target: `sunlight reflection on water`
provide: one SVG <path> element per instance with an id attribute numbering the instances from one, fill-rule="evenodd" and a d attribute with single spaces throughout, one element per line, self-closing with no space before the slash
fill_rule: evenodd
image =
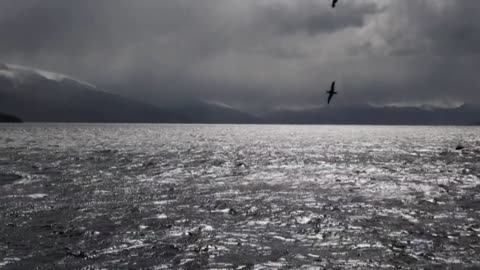
<path id="1" fill-rule="evenodd" d="M 3 223 L 0 268 L 40 266 L 52 269 L 91 267 L 90 269 L 149 269 L 212 268 L 266 269 L 315 267 L 322 269 L 357 269 L 478 265 L 480 260 L 471 254 L 479 254 L 480 168 L 478 164 L 480 153 L 479 129 L 467 127 L 303 126 L 197 125 L 116 125 L 26 124 L 22 125 L 0 125 L 0 200 Z M 467 147 L 461 151 L 453 150 L 460 141 Z"/>

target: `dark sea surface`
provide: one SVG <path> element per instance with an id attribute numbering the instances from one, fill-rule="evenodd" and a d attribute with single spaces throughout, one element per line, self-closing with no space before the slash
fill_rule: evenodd
<path id="1" fill-rule="evenodd" d="M 0 124 L 0 269 L 480 269 L 480 128 L 471 127 L 306 126 L 216 125 L 150 125 Z M 455 149 L 460 142 L 465 149 Z"/>

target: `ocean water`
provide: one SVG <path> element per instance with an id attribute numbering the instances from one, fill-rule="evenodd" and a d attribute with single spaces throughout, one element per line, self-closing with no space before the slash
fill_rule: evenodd
<path id="1" fill-rule="evenodd" d="M 219 125 L 149 125 L 1 124 L 0 129 L 0 269 L 476 269 L 480 264 L 480 128 L 470 127 L 303 126 Z M 460 142 L 464 150 L 454 150 Z"/>

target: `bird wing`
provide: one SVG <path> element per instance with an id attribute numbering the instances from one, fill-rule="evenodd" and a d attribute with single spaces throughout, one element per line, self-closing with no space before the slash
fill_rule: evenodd
<path id="1" fill-rule="evenodd" d="M 331 86 L 331 91 L 334 92 L 335 88 L 335 81 L 334 81 Z"/>

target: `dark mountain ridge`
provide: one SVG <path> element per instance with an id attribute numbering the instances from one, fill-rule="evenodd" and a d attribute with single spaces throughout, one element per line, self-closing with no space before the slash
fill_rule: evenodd
<path id="1" fill-rule="evenodd" d="M 265 122 L 261 117 L 251 114 L 221 103 L 202 100 L 189 100 L 167 108 L 171 111 L 182 115 L 182 123 L 199 123 L 222 124 L 257 124 Z"/>
<path id="2" fill-rule="evenodd" d="M 25 121 L 34 122 L 123 122 L 137 123 L 148 122 L 158 123 L 162 122 L 169 123 L 179 121 L 179 117 L 158 107 L 102 91 L 89 84 L 58 74 L 27 68 L 2 64 L 0 68 L 0 108 L 19 116 Z"/>
<path id="3" fill-rule="evenodd" d="M 90 84 L 64 75 L 30 68 L 0 63 L 0 108 L 4 111 L 17 116 L 28 122 L 80 122 L 103 123 L 180 123 L 257 124 L 261 123 L 270 124 L 345 124 L 388 125 L 470 125 L 478 122 L 480 107 L 472 104 L 466 104 L 456 108 L 436 108 L 431 106 L 405 107 L 357 105 L 353 106 L 339 106 L 335 104 L 314 109 L 292 110 L 274 110 L 258 115 L 240 110 L 223 103 L 203 100 L 188 100 L 162 107 L 157 106 L 126 97 L 105 92 Z"/>
<path id="4" fill-rule="evenodd" d="M 480 107 L 472 105 L 466 105 L 455 108 L 395 107 L 391 106 L 377 107 L 366 105 L 359 105 L 355 106 L 345 107 L 340 106 L 338 107 L 332 106 L 306 110 L 277 110 L 268 113 L 266 117 L 267 121 L 272 123 L 291 124 L 353 124 L 376 125 L 467 125 L 470 123 L 475 122 L 480 112 Z"/>
<path id="5" fill-rule="evenodd" d="M 92 85 L 67 76 L 46 71 L 0 63 L 0 107 L 21 117 L 27 122 L 62 122 L 121 123 L 260 123 L 259 117 L 246 113 L 224 104 L 198 100 L 181 103 L 167 109 L 133 99 L 105 92 Z"/>
<path id="6" fill-rule="evenodd" d="M 20 118 L 13 115 L 11 115 L 3 113 L 0 112 L 0 122 L 16 123 L 20 123 L 24 122 Z"/>

